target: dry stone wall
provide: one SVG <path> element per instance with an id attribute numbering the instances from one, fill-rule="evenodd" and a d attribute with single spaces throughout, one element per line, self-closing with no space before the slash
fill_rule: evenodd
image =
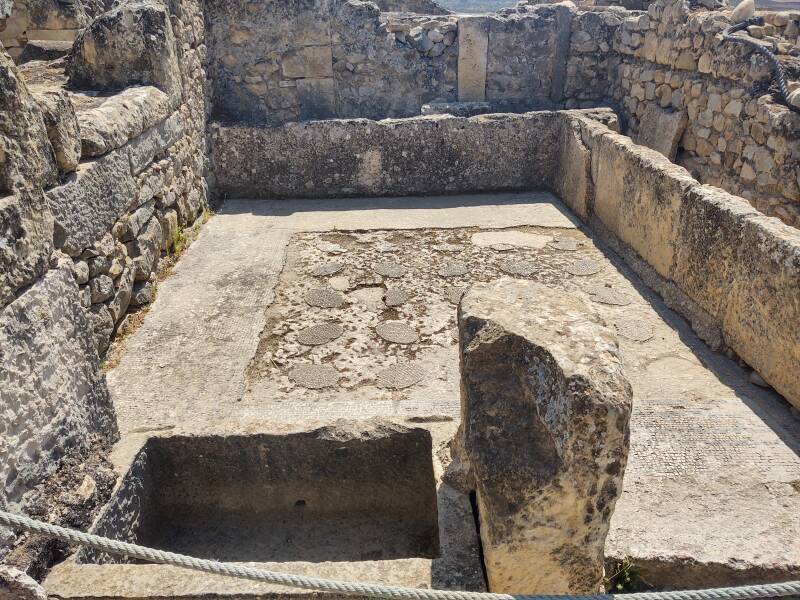
<path id="1" fill-rule="evenodd" d="M 0 401 L 5 409 L 0 419 L 0 505 L 25 511 L 36 487 L 53 478 L 65 456 L 73 461 L 104 450 L 117 438 L 116 422 L 99 361 L 130 308 L 150 302 L 159 259 L 170 250 L 182 227 L 190 226 L 207 207 L 205 127 L 207 118 L 204 25 L 200 1 L 182 0 L 171 3 L 168 12 L 162 4 L 146 0 L 121 3 L 89 24 L 78 37 L 69 64 L 71 87 L 51 73 L 64 68 L 63 61 L 26 65 L 22 75 L 5 52 L 0 53 L 0 147 L 0 215 Z M 0 557 L 7 552 L 11 541 L 5 531 L 0 536 Z M 105 61 L 114 58 L 113 70 Z"/>

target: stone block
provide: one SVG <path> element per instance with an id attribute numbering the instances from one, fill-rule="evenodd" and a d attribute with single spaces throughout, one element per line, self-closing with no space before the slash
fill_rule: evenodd
<path id="1" fill-rule="evenodd" d="M 800 408 L 800 380 L 796 368 L 800 361 L 800 239 L 800 231 L 782 223 L 778 219 L 759 215 L 749 215 L 745 220 L 737 250 L 738 256 L 732 267 L 723 323 L 723 333 L 726 343 L 794 406 Z"/>
<path id="2" fill-rule="evenodd" d="M 290 79 L 307 78 L 324 78 L 333 76 L 332 57 L 332 51 L 330 46 L 310 46 L 289 51 L 282 56 L 281 65 L 283 76 Z"/>
<path id="3" fill-rule="evenodd" d="M 165 5 L 157 0 L 133 0 L 119 4 L 99 16 L 77 37 L 67 65 L 67 72 L 71 85 L 85 89 L 119 90 L 135 84 L 144 84 L 157 86 L 169 96 L 175 107 L 182 97 L 182 84 L 169 10 Z"/>
<path id="4" fill-rule="evenodd" d="M 476 491 L 485 564 L 491 592 L 514 594 L 592 594 L 602 590 L 604 546 L 616 500 L 622 492 L 622 481 L 628 454 L 632 391 L 623 371 L 616 337 L 580 298 L 532 282 L 503 279 L 471 287 L 460 303 L 458 315 L 462 399 L 458 451 Z"/>
<path id="5" fill-rule="evenodd" d="M 137 175 L 153 162 L 155 157 L 179 140 L 184 132 L 184 122 L 180 113 L 175 112 L 163 122 L 148 130 L 130 142 L 128 146 L 132 174 Z"/>
<path id="6" fill-rule="evenodd" d="M 558 166 L 551 174 L 552 180 L 549 185 L 557 195 L 584 221 L 588 218 L 593 192 L 593 186 L 591 178 L 591 166 L 592 162 L 590 150 L 583 143 L 579 121 L 562 115 L 557 144 L 559 155 Z"/>
<path id="7" fill-rule="evenodd" d="M 135 277 L 135 281 L 147 281 L 152 273 L 157 267 L 162 240 L 162 230 L 159 222 L 157 218 L 151 218 L 135 242 L 131 244 L 129 255 L 133 258 Z"/>
<path id="8" fill-rule="evenodd" d="M 56 470 L 66 449 L 78 451 L 99 440 L 114 441 L 118 438 L 115 417 L 92 337 L 92 328 L 80 303 L 78 287 L 68 269 L 53 269 L 0 312 L 0 404 L 5 408 L 0 415 L 0 423 L 6 454 L 0 464 L 0 479 L 5 483 L 0 492 L 0 504 L 19 502 L 26 492 Z"/>
<path id="9" fill-rule="evenodd" d="M 47 191 L 47 200 L 55 220 L 55 230 L 54 239 L 56 246 L 71 256 L 77 256 L 111 228 L 117 220 L 125 214 L 136 199 L 135 183 L 130 170 L 130 159 L 126 147 L 114 151 L 92 162 L 82 163 L 77 172 L 69 176 L 67 183 Z"/>
<path id="10" fill-rule="evenodd" d="M 482 102 L 486 100 L 486 84 L 488 57 L 489 29 L 489 20 L 485 17 L 461 17 L 459 21 L 458 88 L 458 101 L 463 102 Z"/>
<path id="11" fill-rule="evenodd" d="M 12 567 L 4 565 L 0 565 L 0 600 L 47 600 L 47 596 L 44 590 L 37 582 L 21 571 Z"/>
<path id="12" fill-rule="evenodd" d="M 688 115 L 686 111 L 676 111 L 666 110 L 653 103 L 649 103 L 641 117 L 637 134 L 633 138 L 636 143 L 658 151 L 673 162 L 676 157 L 678 145 L 688 124 Z"/>
<path id="13" fill-rule="evenodd" d="M 70 173 L 75 171 L 81 158 L 81 140 L 79 126 L 73 106 L 66 92 L 59 90 L 50 90 L 34 94 L 34 98 L 42 110 L 48 137 L 54 151 L 56 162 L 61 173 Z"/>
<path id="14" fill-rule="evenodd" d="M 40 191 L 22 191 L 17 196 L 7 196 L 0 198 L 0 308 L 12 300 L 17 290 L 31 283 L 46 271 L 53 246 L 53 220 L 44 194 Z"/>
<path id="15" fill-rule="evenodd" d="M 68 55 L 72 48 L 73 40 L 28 40 L 19 56 L 18 63 L 23 64 L 32 61 L 51 61 Z"/>
<path id="16" fill-rule="evenodd" d="M 297 84 L 298 96 L 300 104 L 300 118 L 304 120 L 323 119 L 335 118 L 336 114 L 336 101 L 334 80 L 330 78 L 324 79 L 304 79 L 298 80 Z"/>
<path id="17" fill-rule="evenodd" d="M 627 137 L 608 131 L 605 127 L 587 120 L 582 125 L 584 142 L 592 150 L 592 178 L 594 182 L 594 197 L 593 212 L 608 229 L 632 248 L 662 276 L 669 279 L 672 271 L 682 202 L 686 192 L 697 183 L 686 170 L 675 165 L 658 152 L 636 145 Z"/>

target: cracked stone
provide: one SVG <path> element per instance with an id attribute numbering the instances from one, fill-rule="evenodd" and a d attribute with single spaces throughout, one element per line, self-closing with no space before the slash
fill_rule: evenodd
<path id="1" fill-rule="evenodd" d="M 438 269 L 438 274 L 442 277 L 454 277 L 463 276 L 469 273 L 469 267 L 464 263 L 457 261 L 453 261 L 445 264 Z"/>
<path id="2" fill-rule="evenodd" d="M 406 302 L 411 298 L 410 292 L 399 288 L 388 288 L 384 295 L 384 302 L 387 307 L 393 307 L 400 306 Z"/>
<path id="3" fill-rule="evenodd" d="M 410 344 L 416 342 L 419 337 L 418 332 L 406 324 L 398 321 L 387 321 L 376 326 L 376 331 L 380 337 L 389 342 L 401 344 Z"/>
<path id="4" fill-rule="evenodd" d="M 394 262 L 387 261 L 375 264 L 373 268 L 376 273 L 385 277 L 392 278 L 399 278 L 406 274 L 407 270 L 404 266 Z"/>
<path id="5" fill-rule="evenodd" d="M 344 269 L 344 265 L 340 263 L 334 262 L 328 262 L 315 266 L 311 272 L 313 276 L 318 277 L 324 277 L 334 275 L 340 272 Z"/>
<path id="6" fill-rule="evenodd" d="M 426 374 L 425 369 L 414 363 L 403 363 L 390 366 L 378 373 L 377 380 L 378 387 L 396 390 L 407 388 L 418 383 L 424 379 Z"/>
<path id="7" fill-rule="evenodd" d="M 307 291 L 305 295 L 305 301 L 311 306 L 322 308 L 337 308 L 341 306 L 345 303 L 345 299 L 342 294 L 334 290 L 327 288 L 315 288 Z"/>
<path id="8" fill-rule="evenodd" d="M 602 271 L 603 268 L 601 263 L 597 261 L 589 259 L 580 260 L 566 267 L 566 271 L 571 274 L 578 276 L 586 276 L 593 275 Z"/>
<path id="9" fill-rule="evenodd" d="M 637 342 L 646 342 L 654 336 L 654 329 L 650 324 L 642 320 L 636 319 L 619 319 L 612 323 L 618 335 L 627 339 Z"/>
<path id="10" fill-rule="evenodd" d="M 328 387 L 333 387 L 338 385 L 339 373 L 330 365 L 321 365 L 309 364 L 299 366 L 293 369 L 289 374 L 290 379 L 300 386 L 309 389 L 322 389 Z"/>
<path id="11" fill-rule="evenodd" d="M 343 327 L 337 323 L 328 322 L 312 326 L 300 331 L 298 338 L 298 342 L 304 345 L 315 346 L 326 344 L 340 337 L 344 331 Z"/>
<path id="12" fill-rule="evenodd" d="M 522 277 L 529 277 L 537 272 L 537 266 L 533 261 L 525 260 L 516 260 L 512 259 L 501 262 L 500 269 L 507 274 Z"/>

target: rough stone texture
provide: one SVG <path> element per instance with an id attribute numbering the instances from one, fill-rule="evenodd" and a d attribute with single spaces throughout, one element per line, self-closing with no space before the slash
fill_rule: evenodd
<path id="1" fill-rule="evenodd" d="M 460 34 L 459 39 L 460 46 L 458 60 L 458 101 L 463 102 L 483 102 L 486 98 L 486 78 L 489 31 L 488 19 L 484 17 L 473 17 L 471 18 L 460 18 L 459 23 Z"/>
<path id="2" fill-rule="evenodd" d="M 61 91 L 50 91 L 42 93 L 35 93 L 34 98 L 42 110 L 48 137 L 54 151 L 56 162 L 61 173 L 69 173 L 75 171 L 81 158 L 81 136 L 78 123 L 73 106 L 65 92 Z"/>
<path id="3" fill-rule="evenodd" d="M 374 122 L 363 120 L 324 121 L 288 124 L 277 128 L 218 126 L 212 129 L 212 161 L 219 193 L 235 197 L 335 197 L 339 196 L 465 193 L 488 190 L 538 189 L 550 178 L 556 146 L 555 137 L 560 124 L 555 113 L 537 113 L 477 116 L 468 119 L 446 116 L 434 116 Z M 526 159 L 530 156 L 538 156 L 534 162 Z M 320 155 L 331 159 L 320 161 Z"/>
<path id="4" fill-rule="evenodd" d="M 0 194 L 12 193 L 22 187 L 34 188 L 51 185 L 56 181 L 58 173 L 52 148 L 49 142 L 41 109 L 32 97 L 10 57 L 4 49 L 0 50 Z"/>
<path id="5" fill-rule="evenodd" d="M 90 20 L 84 8 L 84 2 L 80 0 L 14 0 L 9 15 L 0 17 L 5 23 L 0 35 L 0 40 L 5 48 L 9 49 L 15 59 L 21 55 L 30 40 L 51 40 L 72 41 L 79 30 L 87 25 Z"/>
<path id="6" fill-rule="evenodd" d="M 71 256 L 75 256 L 91 245 L 117 221 L 131 206 L 135 199 L 135 184 L 131 174 L 130 160 L 127 149 L 123 148 L 115 151 L 92 162 L 83 163 L 75 174 L 71 175 L 66 183 L 49 191 L 47 195 L 49 205 L 55 220 L 55 245 Z"/>
<path id="7" fill-rule="evenodd" d="M 36 581 L 17 569 L 0 564 L 0 600 L 47 600 L 47 596 L 44 590 Z"/>
<path id="8" fill-rule="evenodd" d="M 181 74 L 179 69 L 174 37 L 168 9 L 156 0 L 135 0 L 122 3 L 95 19 L 77 38 L 68 63 L 68 76 L 73 85 L 91 89 L 118 90 L 134 84 L 147 84 L 159 87 L 176 103 L 181 97 Z"/>
<path id="9" fill-rule="evenodd" d="M 23 64 L 32 61 L 51 61 L 66 56 L 71 52 L 73 41 L 51 40 L 29 40 L 25 45 L 18 59 L 19 64 Z"/>
<path id="10" fill-rule="evenodd" d="M 672 161 L 675 160 L 679 143 L 688 123 L 688 114 L 684 111 L 667 111 L 652 103 L 645 110 L 639 123 L 638 134 L 633 138 L 636 143 L 650 148 L 659 152 Z"/>
<path id="11" fill-rule="evenodd" d="M 0 503 L 22 503 L 25 492 L 55 470 L 65 451 L 88 446 L 97 438 L 114 441 L 117 435 L 114 413 L 104 379 L 99 372 L 99 363 L 89 324 L 78 297 L 78 289 L 69 271 L 57 268 L 35 283 L 0 313 L 0 398 L 5 409 L 0 422 L 3 441 L 0 477 L 4 482 Z"/>
<path id="12" fill-rule="evenodd" d="M 52 249 L 53 223 L 44 195 L 41 191 L 31 192 L 20 190 L 19 195 L 0 197 L 0 309 L 12 300 L 16 291 L 41 276 L 47 268 Z"/>
<path id="13" fill-rule="evenodd" d="M 486 568 L 491 592 L 518 594 L 596 593 L 602 589 L 604 545 L 616 501 L 622 491 L 622 480 L 628 454 L 632 390 L 623 372 L 616 338 L 579 298 L 537 284 L 501 279 L 493 283 L 474 285 L 461 301 L 458 318 L 462 381 L 462 421 L 459 440 L 460 450 L 476 490 Z"/>

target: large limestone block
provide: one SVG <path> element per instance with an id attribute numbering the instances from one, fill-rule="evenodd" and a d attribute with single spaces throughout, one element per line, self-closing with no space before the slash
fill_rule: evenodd
<path id="1" fill-rule="evenodd" d="M 137 197 L 134 179 L 131 173 L 129 154 L 125 147 L 91 162 L 81 164 L 77 172 L 71 175 L 66 183 L 47 192 L 48 203 L 55 219 L 55 245 L 71 256 L 77 256 L 108 231 L 117 220 L 127 212 Z"/>
<path id="2" fill-rule="evenodd" d="M 730 346 L 771 385 L 800 409 L 800 379 L 798 375 L 800 363 L 800 231 L 782 223 L 778 219 L 759 215 L 746 217 L 737 249 L 738 256 L 732 268 L 723 323 L 723 331 L 726 343 Z"/>
<path id="3" fill-rule="evenodd" d="M 44 590 L 37 582 L 21 571 L 17 569 L 4 565 L 0 565 L 0 600 L 47 600 L 47 596 Z"/>
<path id="4" fill-rule="evenodd" d="M 458 314 L 461 369 L 462 423 L 459 435 L 459 454 L 465 464 L 477 494 L 483 548 L 490 589 L 494 592 L 525 594 L 597 593 L 602 586 L 604 545 L 615 503 L 621 492 L 628 451 L 632 390 L 623 372 L 616 338 L 578 297 L 531 282 L 505 279 L 475 286 L 463 297 Z"/>
<path id="5" fill-rule="evenodd" d="M 152 163 L 156 155 L 167 149 L 181 138 L 184 132 L 184 126 L 183 119 L 180 113 L 176 112 L 165 120 L 131 141 L 128 147 L 132 173 L 137 175 Z"/>
<path id="6" fill-rule="evenodd" d="M 640 120 L 638 134 L 633 138 L 636 143 L 650 148 L 659 152 L 669 159 L 675 161 L 678 145 L 685 129 L 688 124 L 688 115 L 686 111 L 668 111 L 654 103 L 650 103 L 646 108 Z"/>
<path id="7" fill-rule="evenodd" d="M 486 86 L 489 34 L 489 20 L 485 17 L 461 17 L 459 21 L 458 89 L 458 101 L 463 102 L 479 102 L 486 100 Z"/>
<path id="8" fill-rule="evenodd" d="M 175 104 L 181 99 L 181 76 L 179 70 L 174 37 L 168 9 L 159 0 L 135 0 L 119 4 L 113 9 L 99 16 L 77 38 L 67 67 L 70 83 L 80 88 L 116 90 L 135 84 L 150 84 L 158 87 L 168 94 Z"/>
<path id="9" fill-rule="evenodd" d="M 583 140 L 592 149 L 592 178 L 594 182 L 594 213 L 608 229 L 632 248 L 663 277 L 670 278 L 674 259 L 682 202 L 687 191 L 698 184 L 684 168 L 674 165 L 658 152 L 635 144 L 627 137 L 611 132 L 600 124 L 584 119 L 582 123 Z"/>
<path id="10" fill-rule="evenodd" d="M 549 183 L 552 190 L 582 219 L 586 220 L 589 214 L 593 191 L 593 186 L 591 178 L 591 152 L 583 143 L 579 124 L 576 120 L 559 113 L 560 123 L 557 146 L 559 154 L 559 167 L 551 172 L 552 181 Z"/>
<path id="11" fill-rule="evenodd" d="M 0 308 L 12 300 L 16 291 L 20 288 L 31 283 L 47 269 L 50 256 L 52 252 L 53 222 L 44 194 L 40 190 L 30 191 L 21 190 L 17 195 L 0 198 Z"/>
<path id="12" fill-rule="evenodd" d="M 34 97 L 42 110 L 48 137 L 54 151 L 57 164 L 61 173 L 69 173 L 75 171 L 81 158 L 81 140 L 79 126 L 73 106 L 66 92 L 62 90 L 51 90 L 34 94 Z"/>
<path id="13" fill-rule="evenodd" d="M 80 303 L 78 287 L 69 269 L 56 269 L 50 271 L 0 312 L 0 407 L 0 437 L 3 441 L 3 458 L 0 462 L 0 479 L 5 483 L 0 492 L 0 505 L 19 502 L 25 493 L 57 468 L 60 458 L 69 450 L 81 451 L 97 441 L 115 441 L 117 434 L 115 417 L 92 337 L 92 328 Z"/>
<path id="14" fill-rule="evenodd" d="M 53 149 L 49 141 L 41 109 L 29 92 L 10 56 L 0 46 L 0 194 L 12 192 L 23 187 L 33 188 L 50 186 L 56 182 L 58 175 Z"/>

